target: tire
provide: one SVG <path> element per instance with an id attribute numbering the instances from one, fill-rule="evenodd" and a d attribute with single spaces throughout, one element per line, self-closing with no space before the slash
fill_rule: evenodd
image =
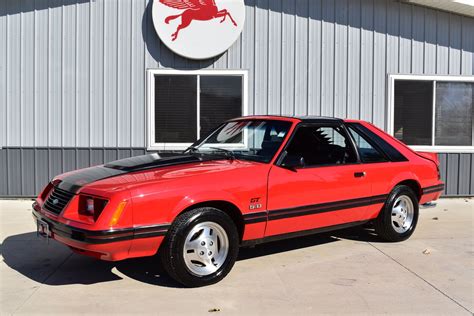
<path id="1" fill-rule="evenodd" d="M 216 283 L 223 279 L 231 270 L 236 260 L 239 249 L 239 234 L 235 225 L 231 218 L 221 210 L 210 207 L 204 207 L 191 210 L 180 215 L 176 218 L 166 236 L 160 250 L 160 257 L 164 268 L 171 278 L 188 287 L 199 287 Z"/>
<path id="2" fill-rule="evenodd" d="M 409 187 L 404 185 L 398 185 L 393 189 L 378 216 L 374 221 L 374 228 L 379 237 L 386 241 L 393 242 L 398 242 L 408 239 L 413 233 L 417 225 L 419 213 L 419 206 L 417 197 L 413 190 Z"/>

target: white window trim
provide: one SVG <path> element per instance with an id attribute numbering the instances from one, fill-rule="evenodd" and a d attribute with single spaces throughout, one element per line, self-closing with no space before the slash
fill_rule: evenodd
<path id="1" fill-rule="evenodd" d="M 155 108 L 154 104 L 155 96 L 155 75 L 198 75 L 198 81 L 197 83 L 199 88 L 199 75 L 206 75 L 237 76 L 242 76 L 242 116 L 248 116 L 248 70 L 185 70 L 163 69 L 147 69 L 146 73 L 147 91 L 147 97 L 146 101 L 147 105 L 147 150 L 151 151 L 162 150 L 183 150 L 190 146 L 193 143 L 156 143 L 154 138 L 155 132 Z M 197 124 L 196 129 L 199 125 L 200 113 L 199 95 L 198 93 L 197 104 Z M 198 139 L 199 137 L 199 130 L 198 132 Z"/>
<path id="2" fill-rule="evenodd" d="M 387 131 L 390 135 L 394 136 L 394 108 L 395 104 L 394 100 L 395 96 L 394 95 L 395 89 L 394 85 L 396 80 L 432 81 L 434 86 L 433 91 L 433 128 L 432 135 L 434 135 L 435 121 L 435 98 L 436 88 L 435 86 L 437 81 L 450 82 L 474 82 L 474 76 L 431 75 L 422 75 L 400 74 L 388 74 L 388 87 L 387 91 L 388 95 L 387 126 Z M 416 151 L 434 152 L 441 153 L 474 153 L 474 146 L 445 146 L 434 145 L 430 146 L 408 146 Z"/>

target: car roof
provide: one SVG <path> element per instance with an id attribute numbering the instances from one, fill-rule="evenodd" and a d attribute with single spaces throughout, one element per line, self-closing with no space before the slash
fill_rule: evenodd
<path id="1" fill-rule="evenodd" d="M 341 123 L 345 120 L 339 118 L 322 116 L 291 116 L 271 115 L 255 115 L 251 116 L 245 116 L 229 120 L 231 121 L 238 120 L 252 119 L 271 120 L 299 121 L 306 123 Z"/>

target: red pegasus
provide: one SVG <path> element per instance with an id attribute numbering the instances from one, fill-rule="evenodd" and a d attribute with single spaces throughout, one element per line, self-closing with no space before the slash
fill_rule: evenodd
<path id="1" fill-rule="evenodd" d="M 168 16 L 165 20 L 166 25 L 172 20 L 181 17 L 181 24 L 177 27 L 176 32 L 172 34 L 172 41 L 177 39 L 179 31 L 187 27 L 194 20 L 206 21 L 209 20 L 222 17 L 221 23 L 225 21 L 228 16 L 235 26 L 238 25 L 226 9 L 219 10 L 214 0 L 158 0 L 163 4 L 172 8 L 183 10 L 186 10 L 182 13 L 177 15 Z"/>

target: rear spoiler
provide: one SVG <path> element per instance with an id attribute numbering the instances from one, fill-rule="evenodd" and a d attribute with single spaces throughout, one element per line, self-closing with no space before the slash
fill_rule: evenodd
<path id="1" fill-rule="evenodd" d="M 440 163 L 438 158 L 438 154 L 433 152 L 416 152 L 416 154 L 426 159 L 430 160 L 436 164 L 438 167 Z"/>

